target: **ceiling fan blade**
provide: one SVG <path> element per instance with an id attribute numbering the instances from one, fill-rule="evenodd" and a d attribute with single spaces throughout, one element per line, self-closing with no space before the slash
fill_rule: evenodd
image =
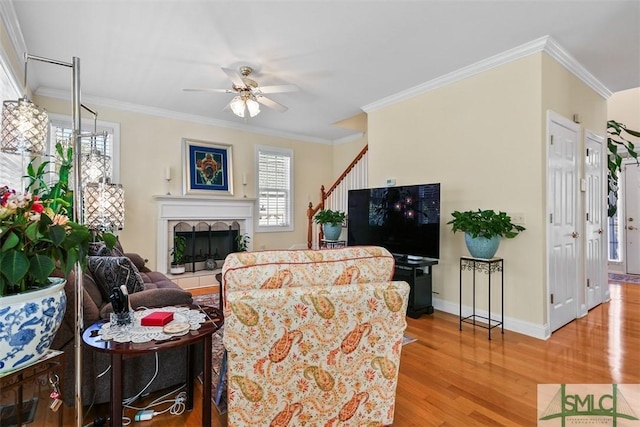
<path id="1" fill-rule="evenodd" d="M 261 93 L 265 94 L 272 93 L 295 92 L 300 90 L 296 85 L 280 85 L 260 86 L 253 92 L 257 93 Z"/>
<path id="2" fill-rule="evenodd" d="M 230 78 L 234 85 L 239 87 L 241 88 L 246 86 L 239 73 L 235 70 L 230 69 L 226 68 L 222 68 L 222 69 L 225 73 Z"/>
<path id="3" fill-rule="evenodd" d="M 256 95 L 256 101 L 266 106 L 274 109 L 280 112 L 284 112 L 288 110 L 288 107 L 285 106 L 264 96 L 260 95 Z"/>
<path id="4" fill-rule="evenodd" d="M 205 92 L 226 93 L 234 93 L 236 92 L 230 89 L 223 89 L 203 88 L 186 88 L 182 90 L 184 91 L 191 92 Z"/>

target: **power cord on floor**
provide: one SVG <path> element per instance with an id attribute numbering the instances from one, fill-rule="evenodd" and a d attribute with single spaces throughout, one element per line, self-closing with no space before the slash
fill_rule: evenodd
<path id="1" fill-rule="evenodd" d="M 157 398 L 146 406 L 144 407 L 137 407 L 130 405 L 123 405 L 123 408 L 132 409 L 138 411 L 134 417 L 134 421 L 143 421 L 150 420 L 155 416 L 169 412 L 173 415 L 181 415 L 186 409 L 186 392 L 180 392 L 186 385 L 184 384 L 179 387 Z M 158 411 L 151 409 L 157 406 L 166 404 L 171 403 L 169 406 L 162 410 Z M 173 399 L 167 399 L 167 397 L 177 392 L 179 392 Z"/>
<path id="2" fill-rule="evenodd" d="M 101 427 L 106 425 L 107 421 L 109 421 L 109 418 L 101 417 L 97 418 L 91 423 L 87 424 L 86 424 L 82 427 Z"/>

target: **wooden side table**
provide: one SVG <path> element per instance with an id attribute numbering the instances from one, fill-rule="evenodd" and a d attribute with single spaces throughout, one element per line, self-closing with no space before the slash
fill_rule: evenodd
<path id="1" fill-rule="evenodd" d="M 8 373 L 0 374 L 0 389 L 4 393 L 7 391 L 14 391 L 15 395 L 15 412 L 17 417 L 16 424 L 11 424 L 20 426 L 25 420 L 22 419 L 23 411 L 23 386 L 31 381 L 37 384 L 46 383 L 48 388 L 49 381 L 49 377 L 54 375 L 58 377 L 59 381 L 59 389 L 62 390 L 63 386 L 64 358 L 64 352 L 55 350 L 49 350 L 39 359 L 31 364 L 14 371 Z M 58 408 L 58 427 L 63 426 L 63 408 Z"/>
<path id="2" fill-rule="evenodd" d="M 109 354 L 111 358 L 111 426 L 122 426 L 122 387 L 123 359 L 189 345 L 189 356 L 186 364 L 187 386 L 187 398 L 186 409 L 190 411 L 193 407 L 193 383 L 196 373 L 194 372 L 195 358 L 194 350 L 197 343 L 203 341 L 203 390 L 202 423 L 207 426 L 211 425 L 212 393 L 212 357 L 211 353 L 212 341 L 212 334 L 220 328 L 217 324 L 210 321 L 203 323 L 198 330 L 191 330 L 185 335 L 173 337 L 171 341 L 152 341 L 141 343 L 120 343 L 112 341 L 103 341 L 97 333 L 105 321 L 99 321 L 88 327 L 83 334 L 83 343 L 94 350 Z"/>
<path id="3" fill-rule="evenodd" d="M 460 259 L 459 306 L 460 313 L 459 318 L 459 327 L 462 331 L 462 323 L 470 323 L 476 326 L 488 329 L 488 339 L 491 340 L 491 330 L 496 327 L 501 326 L 501 332 L 504 333 L 504 281 L 503 258 L 495 258 L 487 259 L 468 257 L 461 257 Z M 488 311 L 487 316 L 483 316 L 476 314 L 476 273 L 477 271 L 486 273 L 488 278 Z M 491 318 L 491 278 L 493 272 L 499 272 L 501 275 L 501 315 L 500 321 Z M 472 314 L 467 316 L 463 317 L 462 308 L 463 272 L 465 269 L 471 271 L 473 276 L 472 285 L 472 293 L 473 297 Z M 486 321 L 486 324 L 476 322 L 478 319 Z"/>

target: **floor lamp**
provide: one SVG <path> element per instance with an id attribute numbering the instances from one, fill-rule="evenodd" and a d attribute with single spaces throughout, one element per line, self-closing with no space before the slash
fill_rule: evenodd
<path id="1" fill-rule="evenodd" d="M 14 140 L 23 151 L 33 151 L 26 148 L 30 143 L 29 138 L 37 134 L 33 141 L 37 144 L 41 143 L 44 137 L 33 129 L 43 130 L 46 135 L 46 114 L 40 111 L 26 99 L 27 81 L 27 65 L 29 60 L 33 60 L 66 67 L 72 68 L 72 115 L 73 157 L 74 180 L 73 217 L 77 222 L 82 223 L 82 180 L 80 156 L 81 152 L 81 124 L 80 59 L 74 56 L 71 63 L 25 54 L 24 66 L 24 83 L 25 97 L 16 103 L 17 107 L 14 116 L 12 133 L 2 136 Z M 75 395 L 76 423 L 77 427 L 82 427 L 82 343 L 83 321 L 83 272 L 79 261 L 75 267 L 75 305 L 76 309 L 75 318 Z"/>

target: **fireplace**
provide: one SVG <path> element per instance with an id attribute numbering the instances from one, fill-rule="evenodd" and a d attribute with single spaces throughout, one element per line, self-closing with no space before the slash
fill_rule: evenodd
<path id="1" fill-rule="evenodd" d="M 224 260 L 229 253 L 237 252 L 238 246 L 237 240 L 240 235 L 240 224 L 236 221 L 227 222 L 217 221 L 214 222 L 206 221 L 195 222 L 191 221 L 179 221 L 173 227 L 173 235 L 184 238 L 185 242 L 185 252 L 183 257 L 183 261 L 187 272 L 194 272 L 202 270 L 213 270 L 221 267 Z"/>
<path id="2" fill-rule="evenodd" d="M 154 196 L 157 206 L 158 217 L 157 226 L 157 270 L 163 272 L 169 272 L 171 257 L 170 252 L 173 245 L 173 239 L 175 234 L 181 235 L 187 239 L 187 247 L 185 251 L 187 271 L 195 272 L 208 269 L 213 266 L 211 262 L 207 263 L 210 258 L 216 261 L 216 267 L 220 268 L 225 256 L 231 252 L 237 251 L 237 236 L 249 236 L 249 250 L 253 235 L 253 221 L 254 199 L 217 198 L 192 196 L 168 196 Z"/>

